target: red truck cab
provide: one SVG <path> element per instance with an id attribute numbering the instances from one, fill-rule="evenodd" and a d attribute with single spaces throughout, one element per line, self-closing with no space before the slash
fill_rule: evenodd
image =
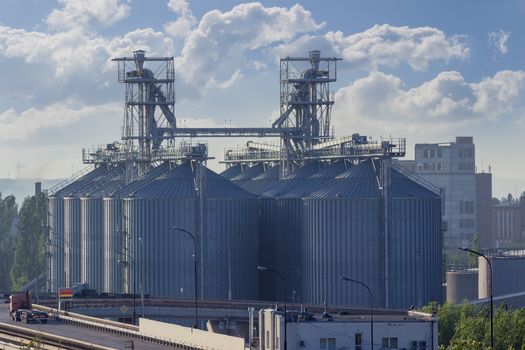
<path id="1" fill-rule="evenodd" d="M 26 323 L 33 321 L 38 321 L 41 323 L 47 323 L 48 317 L 47 313 L 42 311 L 34 310 L 32 308 L 31 296 L 29 292 L 19 293 L 12 294 L 9 298 L 9 311 L 11 318 L 15 321 L 22 321 Z"/>

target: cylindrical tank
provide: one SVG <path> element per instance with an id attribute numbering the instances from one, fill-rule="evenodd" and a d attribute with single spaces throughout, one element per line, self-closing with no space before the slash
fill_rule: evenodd
<path id="1" fill-rule="evenodd" d="M 156 179 L 123 200 L 123 228 L 128 238 L 124 249 L 128 264 L 129 283 L 126 290 L 139 292 L 142 284 L 145 293 L 155 296 L 192 298 L 194 285 L 193 258 L 193 243 L 187 234 L 172 228 L 177 227 L 187 230 L 195 236 L 197 249 L 199 296 L 206 298 L 229 298 L 230 291 L 233 299 L 252 299 L 257 297 L 258 286 L 257 279 L 257 225 L 258 207 L 256 198 L 219 175 L 195 163 L 185 162 L 171 171 L 163 177 Z"/>
<path id="2" fill-rule="evenodd" d="M 50 246 L 48 247 L 48 251 L 51 255 L 50 267 L 50 289 L 52 292 L 56 292 L 60 286 L 64 286 L 64 222 L 63 199 L 60 195 L 53 195 L 48 198 L 48 215 L 49 237 Z"/>
<path id="3" fill-rule="evenodd" d="M 69 215 L 67 221 L 68 240 L 65 235 L 66 223 L 64 201 L 64 197 L 74 197 L 74 194 L 90 185 L 94 179 L 105 172 L 104 167 L 98 167 L 54 192 L 49 195 L 48 206 L 49 244 L 50 243 L 52 277 L 51 278 L 52 283 L 51 290 L 56 292 L 58 288 L 66 286 L 66 277 L 65 265 L 69 268 L 73 255 L 69 244 L 69 240 L 75 229 L 73 228 L 74 224 L 71 217 Z M 73 208 L 74 204 L 69 203 L 67 209 L 68 213 L 74 212 Z"/>
<path id="4" fill-rule="evenodd" d="M 521 276 L 525 268 L 525 257 L 522 251 L 511 251 L 507 252 L 501 251 L 498 256 L 493 256 L 487 254 L 491 262 L 493 270 L 492 274 L 493 278 L 493 295 L 496 296 L 521 292 L 525 291 L 525 279 L 521 278 L 509 278 L 509 276 Z M 490 269 L 485 259 L 481 257 L 478 258 L 479 274 L 479 298 L 481 299 L 490 297 Z"/>
<path id="5" fill-rule="evenodd" d="M 446 273 L 446 281 L 447 285 L 446 290 L 446 301 L 450 303 L 460 304 L 466 300 L 469 301 L 473 301 L 478 299 L 478 269 L 467 269 L 469 270 L 455 271 L 450 271 Z"/>
<path id="6" fill-rule="evenodd" d="M 154 179 L 170 170 L 169 163 L 164 163 L 146 172 L 144 176 L 132 182 L 120 189 L 112 192 L 107 191 L 103 201 L 104 219 L 104 282 L 103 291 L 110 293 L 120 293 L 124 292 L 124 279 L 125 275 L 123 273 L 124 267 L 122 262 L 126 260 L 122 258 L 123 250 L 124 232 L 122 229 L 122 197 L 132 194 L 135 190 L 139 189 Z"/>
<path id="7" fill-rule="evenodd" d="M 105 257 L 104 252 L 104 221 L 103 196 L 107 193 L 112 193 L 121 188 L 125 185 L 126 169 L 126 165 L 122 164 L 117 166 L 108 167 L 108 172 L 101 178 L 93 182 L 91 187 L 82 192 L 80 197 L 81 221 L 80 235 L 81 237 L 81 273 L 80 278 L 82 282 L 88 283 L 89 287 L 98 291 L 102 291 L 104 283 L 104 261 Z"/>
<path id="8" fill-rule="evenodd" d="M 443 238 L 441 230 L 441 200 L 439 196 L 408 178 L 395 170 L 391 170 L 390 205 L 391 226 L 389 233 L 389 248 L 390 288 L 391 295 L 389 307 L 402 309 L 412 305 L 419 307 L 423 306 L 432 301 L 442 302 L 442 254 Z"/>
<path id="9" fill-rule="evenodd" d="M 304 218 L 302 238 L 303 253 L 302 258 L 302 283 L 303 299 L 305 303 L 360 306 L 367 307 L 370 301 L 367 291 L 359 284 L 342 282 L 339 276 L 346 276 L 363 282 L 368 285 L 374 294 L 373 306 L 377 307 L 382 306 L 384 288 L 382 262 L 381 197 L 374 169 L 370 161 L 366 161 L 352 167 L 320 189 L 305 197 L 303 201 Z"/>
<path id="10" fill-rule="evenodd" d="M 373 304 L 377 307 L 406 308 L 412 305 L 422 305 L 434 300 L 441 301 L 441 257 L 442 251 L 440 197 L 395 170 L 389 169 L 388 192 L 386 199 L 380 186 L 381 164 L 377 161 L 367 160 L 357 164 L 328 184 L 304 199 L 305 218 L 302 262 L 304 303 L 326 303 L 338 305 L 369 306 L 369 296 L 366 289 L 355 283 L 342 283 L 339 276 L 344 276 L 363 282 L 369 286 L 374 296 Z M 385 221 L 385 211 L 389 217 Z"/>
<path id="11" fill-rule="evenodd" d="M 325 167 L 323 163 L 317 162 L 312 162 L 297 169 L 260 194 L 260 237 L 259 241 L 260 253 L 260 264 L 266 266 L 274 268 L 285 276 L 287 283 L 287 300 L 293 302 L 302 302 L 302 296 L 300 279 L 301 275 L 301 253 L 302 207 L 301 198 L 305 195 L 316 190 L 345 169 L 345 162 L 337 162 Z M 282 285 L 272 275 L 262 274 L 260 278 L 260 299 L 269 301 L 280 300 L 282 293 Z"/>

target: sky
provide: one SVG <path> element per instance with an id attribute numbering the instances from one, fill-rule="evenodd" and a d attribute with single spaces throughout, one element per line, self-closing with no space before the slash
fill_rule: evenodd
<path id="1" fill-rule="evenodd" d="M 483 0 L 431 0 L 277 1 L 243 2 L 228 0 L 189 1 L 181 0 L 0 0 L 0 164 L 0 178 L 65 178 L 84 167 L 81 161 L 81 148 L 119 141 L 123 112 L 124 88 L 117 83 L 117 68 L 111 58 L 131 55 L 134 50 L 143 49 L 151 56 L 173 56 L 175 60 L 176 88 L 176 116 L 181 126 L 266 126 L 279 115 L 279 57 L 306 55 L 309 50 L 320 49 L 324 56 L 340 57 L 337 83 L 331 85 L 335 98 L 332 120 L 337 137 L 357 133 L 373 137 L 406 137 L 409 160 L 415 143 L 453 141 L 457 135 L 475 137 L 477 171 L 492 171 L 494 195 L 518 194 L 525 190 L 525 165 L 523 161 L 525 121 L 525 20 L 525 2 L 518 0 L 495 1 Z M 241 146 L 245 139 L 209 140 L 210 154 L 221 160 L 225 147 Z M 214 160 L 209 167 L 219 171 L 224 167 Z"/>

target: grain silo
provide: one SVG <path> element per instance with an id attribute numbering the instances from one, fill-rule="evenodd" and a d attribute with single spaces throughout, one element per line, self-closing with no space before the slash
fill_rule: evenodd
<path id="1" fill-rule="evenodd" d="M 391 223 L 389 234 L 389 246 L 388 255 L 390 261 L 388 265 L 390 278 L 390 284 L 389 289 L 391 293 L 389 307 L 394 308 L 405 308 L 411 305 L 418 307 L 425 305 L 432 301 L 441 301 L 443 297 L 442 288 L 442 256 L 443 238 L 441 230 L 441 199 L 439 194 L 433 192 L 393 169 L 391 173 L 390 209 Z"/>
<path id="2" fill-rule="evenodd" d="M 440 199 L 438 195 L 393 169 L 389 170 L 389 194 L 385 198 L 380 179 L 382 175 L 380 161 L 366 160 L 351 168 L 324 187 L 304 199 L 306 226 L 304 232 L 302 266 L 304 272 L 302 284 L 305 302 L 318 304 L 325 302 L 338 305 L 367 306 L 370 301 L 366 289 L 356 284 L 340 282 L 341 275 L 363 282 L 369 286 L 374 295 L 375 307 L 406 308 L 412 305 L 422 305 L 435 300 L 441 300 L 441 254 L 442 248 Z M 388 219 L 385 221 L 385 204 L 389 209 Z"/>
<path id="3" fill-rule="evenodd" d="M 197 251 L 199 295 L 203 298 L 228 298 L 231 290 L 231 296 L 236 299 L 257 299 L 257 223 L 258 207 L 256 197 L 229 182 L 221 176 L 192 161 L 187 161 L 123 199 L 123 228 L 128 235 L 127 250 L 132 258 L 128 272 L 130 282 L 127 287 L 128 292 L 133 285 L 144 285 L 144 292 L 153 296 L 193 298 L 194 279 L 193 268 L 193 242 L 185 233 L 172 229 L 177 226 L 192 233 L 196 239 Z M 144 272 L 140 277 L 137 273 L 141 268 Z M 139 283 L 133 283 L 134 277 Z"/>
<path id="4" fill-rule="evenodd" d="M 318 190 L 306 196 L 303 201 L 304 219 L 302 237 L 302 285 L 303 299 L 305 303 L 321 304 L 363 306 L 369 305 L 369 295 L 360 285 L 347 284 L 340 281 L 341 274 L 364 282 L 374 291 L 374 307 L 382 306 L 383 279 L 381 213 L 382 202 L 375 171 L 372 163 L 369 159 L 352 167 Z"/>
<path id="5" fill-rule="evenodd" d="M 81 176 L 77 179 L 68 184 L 56 191 L 51 190 L 48 201 L 49 250 L 51 254 L 50 275 L 50 282 L 51 280 L 50 290 L 55 291 L 59 288 L 65 286 L 64 256 L 69 253 L 70 248 L 64 241 L 65 218 L 64 213 L 64 197 L 84 188 L 95 178 L 101 174 L 105 170 L 102 168 L 96 168 Z"/>
<path id="6" fill-rule="evenodd" d="M 288 286 L 287 301 L 302 302 L 302 296 L 300 280 L 301 274 L 300 264 L 301 248 L 301 235 L 303 222 L 301 197 L 318 189 L 346 169 L 345 161 L 335 162 L 329 165 L 316 161 L 312 161 L 289 174 L 269 188 L 260 195 L 260 237 L 259 241 L 260 251 L 260 264 L 274 268 L 285 276 Z M 260 295 L 262 300 L 280 300 L 282 293 L 282 288 L 272 275 L 260 275 L 261 285 Z"/>
<path id="7" fill-rule="evenodd" d="M 83 282 L 81 274 L 81 269 L 82 263 L 81 259 L 82 243 L 82 237 L 81 233 L 82 221 L 81 202 L 80 198 L 84 192 L 92 188 L 96 188 L 108 182 L 114 174 L 112 173 L 116 166 L 108 164 L 103 164 L 96 168 L 93 175 L 89 180 L 84 182 L 80 185 L 65 192 L 64 199 L 64 233 L 65 259 L 64 263 L 65 275 L 65 286 L 71 286 L 75 283 Z"/>
<path id="8" fill-rule="evenodd" d="M 104 278 L 103 291 L 110 293 L 122 293 L 124 284 L 123 263 L 127 260 L 122 255 L 124 254 L 123 249 L 124 234 L 122 228 L 122 207 L 121 202 L 123 196 L 127 196 L 136 190 L 141 188 L 147 184 L 171 169 L 169 163 L 164 163 L 149 170 L 145 175 L 121 188 L 105 194 L 103 201 L 104 221 Z"/>
<path id="9" fill-rule="evenodd" d="M 126 169 L 125 164 L 121 164 L 109 170 L 102 181 L 95 182 L 80 195 L 80 211 L 81 215 L 80 236 L 81 241 L 80 245 L 81 249 L 80 260 L 81 264 L 80 273 L 80 281 L 88 283 L 90 288 L 100 291 L 103 289 L 104 281 L 104 263 L 105 257 L 104 252 L 105 248 L 104 241 L 104 221 L 103 198 L 105 194 L 114 192 L 125 185 Z"/>

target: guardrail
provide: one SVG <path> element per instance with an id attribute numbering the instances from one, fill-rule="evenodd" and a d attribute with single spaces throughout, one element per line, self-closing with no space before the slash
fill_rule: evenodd
<path id="1" fill-rule="evenodd" d="M 139 326 L 132 325 L 114 321 L 102 319 L 98 318 L 56 309 L 40 305 L 33 304 L 33 308 L 38 310 L 45 311 L 52 317 L 54 317 L 59 321 L 76 326 L 87 328 L 129 337 L 150 342 L 174 347 L 179 349 L 190 350 L 202 350 L 184 342 L 177 341 L 170 338 L 148 336 L 148 335 L 141 334 Z"/>
<path id="2" fill-rule="evenodd" d="M 56 335 L 47 333 L 40 331 L 4 323 L 0 323 L 0 339 L 8 343 L 19 346 L 28 346 L 32 343 L 34 347 L 38 344 L 56 347 L 60 349 L 83 350 L 113 350 L 115 349 L 87 342 Z"/>

